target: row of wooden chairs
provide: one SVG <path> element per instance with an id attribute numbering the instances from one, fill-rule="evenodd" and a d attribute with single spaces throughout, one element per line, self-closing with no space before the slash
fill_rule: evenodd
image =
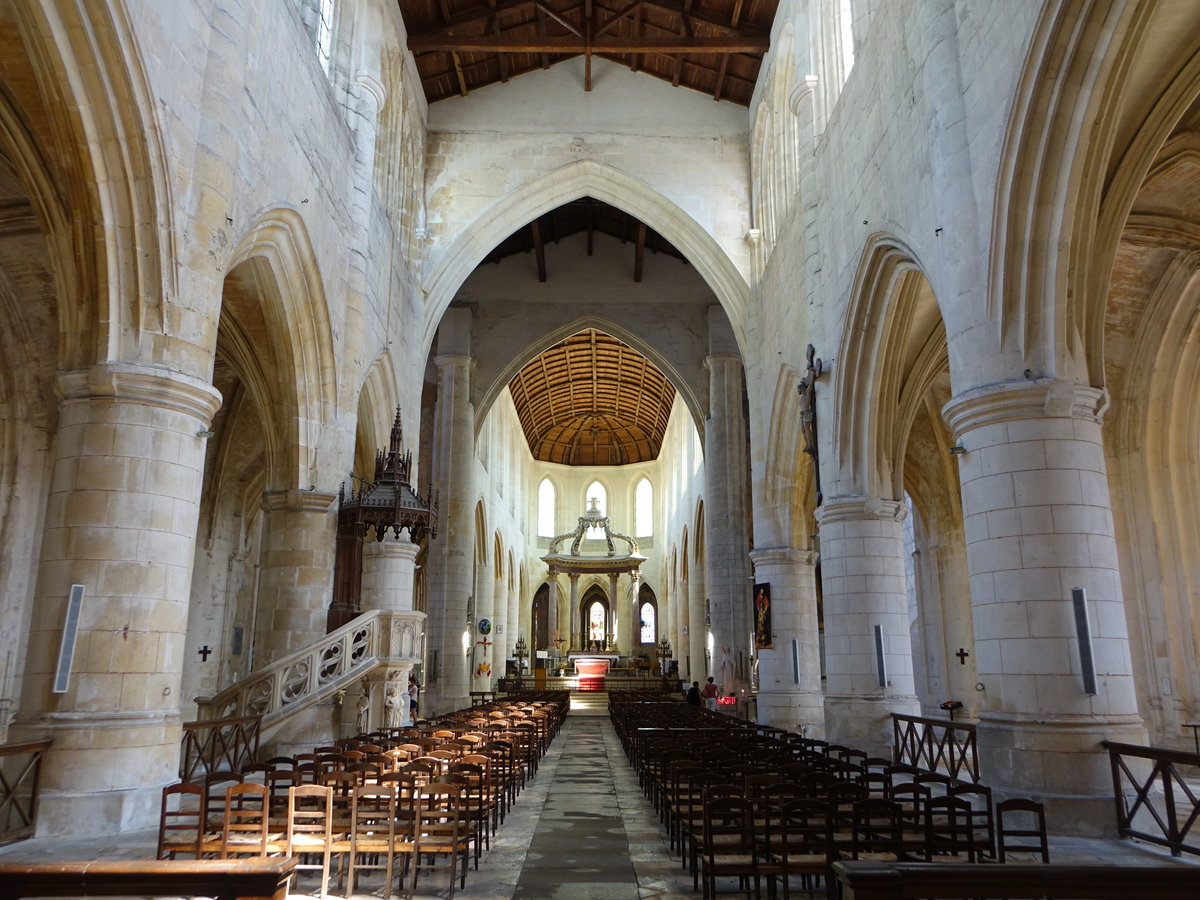
<path id="1" fill-rule="evenodd" d="M 710 802 L 737 797 L 752 809 L 758 837 L 755 872 L 737 873 L 743 889 L 756 894 L 755 879 L 771 874 L 781 863 L 774 852 L 763 849 L 773 809 L 780 817 L 785 803 L 806 804 L 826 811 L 828 838 L 825 852 L 808 854 L 806 862 L 824 870 L 837 858 L 858 858 L 861 853 L 884 853 L 886 858 L 947 858 L 975 862 L 1009 856 L 1018 845 L 1041 861 L 1049 861 L 1042 806 L 1021 798 L 1004 803 L 1004 827 L 998 827 L 999 808 L 986 785 L 959 781 L 847 747 L 758 726 L 655 698 L 636 702 L 609 702 L 613 720 L 642 786 L 668 832 L 670 848 L 679 852 L 682 866 L 691 869 L 697 889 L 712 887 L 712 873 L 722 872 L 720 860 L 706 859 L 704 830 Z M 863 839 L 871 834 L 889 849 L 863 850 Z M 790 872 L 811 880 L 814 872 Z M 879 820 L 872 824 L 868 812 Z"/>
<path id="2" fill-rule="evenodd" d="M 318 872 L 322 898 L 328 893 L 331 860 L 339 860 L 338 883 L 353 891 L 360 873 L 377 868 L 385 878 L 385 897 L 396 882 L 402 892 L 439 867 L 450 869 L 450 896 L 456 883 L 464 888 L 469 859 L 477 870 L 483 853 L 561 723 L 567 703 L 554 698 L 519 705 L 494 704 L 492 709 L 472 710 L 471 729 L 456 718 L 424 722 L 418 728 L 389 730 L 360 735 L 293 756 L 277 756 L 234 772 L 211 773 L 202 785 L 178 784 L 164 788 L 160 818 L 158 858 L 238 858 L 263 855 L 300 855 L 297 872 Z"/>
<path id="3" fill-rule="evenodd" d="M 314 871 L 320 878 L 320 897 L 327 896 L 333 858 L 339 858 L 338 879 L 350 897 L 363 871 L 376 870 L 384 874 L 385 896 L 398 876 L 400 893 L 409 893 L 404 884 L 410 873 L 413 892 L 422 873 L 438 867 L 444 858 L 450 869 L 450 897 L 456 880 L 464 887 L 471 843 L 480 826 L 470 782 L 432 782 L 414 790 L 400 784 L 362 785 L 351 790 L 348 805 L 341 805 L 330 786 L 307 784 L 290 787 L 283 827 L 272 815 L 265 785 L 242 781 L 226 788 L 222 812 L 217 819 L 209 818 L 202 787 L 184 782 L 164 788 L 159 837 L 159 857 L 172 859 L 180 857 L 232 859 L 277 856 L 298 856 L 297 872 Z"/>

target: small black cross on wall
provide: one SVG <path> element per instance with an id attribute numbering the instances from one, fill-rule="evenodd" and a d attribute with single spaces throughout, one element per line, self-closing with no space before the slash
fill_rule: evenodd
<path id="1" fill-rule="evenodd" d="M 970 654 L 964 648 L 960 648 L 954 655 L 957 656 L 960 662 L 960 665 L 965 665 L 966 659 Z"/>
<path id="2" fill-rule="evenodd" d="M 202 661 L 206 662 L 208 657 L 213 651 L 211 648 L 206 645 L 201 648 L 198 651 L 202 658 Z"/>

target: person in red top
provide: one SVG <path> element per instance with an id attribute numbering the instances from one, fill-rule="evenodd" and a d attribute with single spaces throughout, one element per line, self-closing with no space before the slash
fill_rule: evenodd
<path id="1" fill-rule="evenodd" d="M 711 711 L 716 711 L 719 692 L 718 688 L 714 682 L 714 678 L 710 676 L 702 690 L 706 708 Z"/>

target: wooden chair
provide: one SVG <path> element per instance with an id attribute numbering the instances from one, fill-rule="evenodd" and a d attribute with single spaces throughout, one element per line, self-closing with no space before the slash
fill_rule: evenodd
<path id="1" fill-rule="evenodd" d="M 448 900 L 452 900 L 456 882 L 464 889 L 469 853 L 469 827 L 462 817 L 462 789 L 456 785 L 435 782 L 425 786 L 422 798 L 417 802 L 414 832 L 414 854 L 412 890 L 415 894 L 422 872 L 434 873 L 439 869 L 446 869 L 449 875 Z"/>
<path id="2" fill-rule="evenodd" d="M 703 852 L 701 859 L 701 875 L 703 898 L 710 900 L 716 896 L 716 879 L 722 877 L 736 877 L 739 881 L 740 892 L 758 899 L 761 895 L 761 879 L 758 860 L 754 808 L 751 802 L 743 797 L 730 796 L 715 798 L 704 803 Z"/>
<path id="3" fill-rule="evenodd" d="M 225 793 L 221 834 L 220 859 L 233 859 L 245 857 L 260 857 L 269 855 L 269 795 L 267 787 L 261 784 L 240 782 L 229 786 Z"/>
<path id="4" fill-rule="evenodd" d="M 365 871 L 379 871 L 384 873 L 384 897 L 390 896 L 395 875 L 395 854 L 412 854 L 412 819 L 399 817 L 397 813 L 397 787 L 393 784 L 380 785 L 365 785 L 355 789 L 352 802 L 351 828 L 348 834 L 335 837 L 334 852 L 346 853 L 347 863 L 346 897 L 350 899 L 358 884 L 358 876 Z"/>
<path id="5" fill-rule="evenodd" d="M 205 829 L 205 797 L 203 788 L 196 784 L 186 782 L 165 786 L 162 791 L 156 858 L 175 860 L 179 854 L 187 854 L 194 859 L 202 858 L 202 845 Z"/>
<path id="6" fill-rule="evenodd" d="M 286 855 L 298 857 L 295 876 L 297 880 L 301 871 L 314 871 L 320 874 L 320 897 L 327 897 L 332 847 L 332 829 L 333 793 L 331 787 L 319 785 L 296 785 L 289 788 L 286 841 Z M 308 861 L 316 857 L 316 863 Z"/>
<path id="7" fill-rule="evenodd" d="M 978 859 L 971 804 L 961 797 L 933 797 L 925 803 L 925 826 L 924 857 L 927 862 L 943 861 L 976 863 Z"/>
<path id="8" fill-rule="evenodd" d="M 971 805 L 972 825 L 977 852 L 981 855 L 992 859 L 996 859 L 995 826 L 995 817 L 992 793 L 989 787 L 975 783 L 956 782 L 951 784 L 949 796 L 963 798 Z"/>
<path id="9" fill-rule="evenodd" d="M 1043 864 L 1050 862 L 1043 804 L 1024 798 L 1011 798 L 995 804 L 998 859 L 1003 863 L 1014 853 L 1022 857 L 1036 855 Z"/>
<path id="10" fill-rule="evenodd" d="M 907 857 L 903 843 L 901 823 L 901 810 L 899 804 L 883 798 L 869 798 L 855 802 L 853 807 L 849 851 L 849 858 L 883 861 L 904 861 Z"/>
<path id="11" fill-rule="evenodd" d="M 787 800 L 778 810 L 768 810 L 767 827 L 759 856 L 766 864 L 759 867 L 772 883 L 777 878 L 781 879 L 784 899 L 790 898 L 792 877 L 801 877 L 801 888 L 812 896 L 817 879 L 822 879 L 828 889 L 828 871 L 834 853 L 833 826 L 829 805 L 821 800 L 809 798 Z"/>

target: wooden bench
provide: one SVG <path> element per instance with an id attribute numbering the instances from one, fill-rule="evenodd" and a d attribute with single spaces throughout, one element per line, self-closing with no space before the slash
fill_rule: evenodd
<path id="1" fill-rule="evenodd" d="M 69 861 L 41 863 L 0 863 L 0 900 L 16 900 L 28 897 L 84 897 L 115 896 L 138 897 L 209 897 L 225 900 L 286 900 L 289 881 L 297 864 L 294 857 L 244 860 Z"/>
<path id="2" fill-rule="evenodd" d="M 833 875 L 841 885 L 843 900 L 908 900 L 914 898 L 1009 897 L 1053 897 L 1057 900 L 1127 900 L 1134 897 L 1152 897 L 1156 900 L 1194 900 L 1200 896 L 1200 867 L 1167 862 L 1161 865 L 1113 866 L 1096 865 L 992 864 L 894 863 L 867 861 L 842 861 L 833 864 Z"/>

